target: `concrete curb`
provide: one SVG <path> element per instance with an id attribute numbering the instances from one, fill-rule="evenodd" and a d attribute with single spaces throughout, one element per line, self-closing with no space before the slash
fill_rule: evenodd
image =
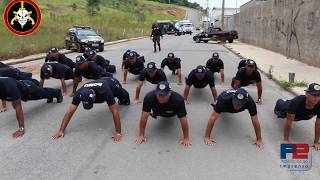
<path id="1" fill-rule="evenodd" d="M 1 61 L 3 63 L 9 65 L 13 65 L 28 62 L 37 60 L 42 59 L 46 57 L 46 53 L 41 53 L 38 55 L 29 55 L 32 56 L 36 56 L 34 57 L 27 57 L 19 59 L 13 59 Z M 105 46 L 108 46 L 120 43 L 136 40 L 143 39 L 147 37 L 148 36 L 141 36 L 143 37 L 138 37 L 126 39 L 119 40 L 105 43 Z M 67 54 L 72 53 L 75 51 L 71 50 L 62 49 L 59 51 L 63 54 Z"/>
<path id="2" fill-rule="evenodd" d="M 296 96 L 300 95 L 301 94 L 297 92 L 292 89 L 290 89 L 286 90 L 281 87 L 280 81 L 274 78 L 270 79 L 271 78 L 268 78 L 277 84 L 279 87 L 280 85 L 280 88 L 286 91 L 287 91 L 293 95 Z M 227 44 L 222 44 L 222 46 L 223 46 L 228 50 L 237 56 L 241 59 L 245 59 L 245 57 L 244 57 L 239 53 L 235 51 L 231 48 L 226 45 Z M 268 77 L 269 74 L 258 67 L 258 70 L 263 74 Z"/>

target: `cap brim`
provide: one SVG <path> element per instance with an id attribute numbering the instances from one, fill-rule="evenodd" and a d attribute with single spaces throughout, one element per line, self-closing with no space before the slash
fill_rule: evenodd
<path id="1" fill-rule="evenodd" d="M 308 90 L 303 90 L 306 92 L 312 95 L 319 96 L 320 96 L 320 92 L 311 92 Z"/>
<path id="2" fill-rule="evenodd" d="M 87 110 L 91 109 L 93 107 L 93 103 L 85 103 L 87 104 L 83 104 L 83 108 Z"/>
<path id="3" fill-rule="evenodd" d="M 170 91 L 157 91 L 157 93 L 156 94 L 160 96 L 167 96 L 168 95 Z"/>
<path id="4" fill-rule="evenodd" d="M 147 68 L 147 70 L 146 68 L 147 72 L 153 72 L 157 70 L 153 68 Z"/>

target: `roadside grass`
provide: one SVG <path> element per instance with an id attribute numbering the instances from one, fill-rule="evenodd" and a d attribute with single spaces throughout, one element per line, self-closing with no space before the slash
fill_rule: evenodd
<path id="1" fill-rule="evenodd" d="M 288 90 L 294 87 L 307 87 L 308 85 L 308 83 L 304 81 L 297 81 L 293 83 L 283 80 L 279 81 L 279 83 L 280 87 L 284 89 L 284 90 Z"/>
<path id="2" fill-rule="evenodd" d="M 103 0 L 103 4 L 100 6 L 100 10 L 96 16 L 89 16 L 86 10 L 86 0 L 66 0 L 62 1 L 58 0 L 52 0 L 48 1 L 42 0 L 37 0 L 42 12 L 42 20 L 40 26 L 36 32 L 28 36 L 17 36 L 9 32 L 5 27 L 3 21 L 1 22 L 0 33 L 2 47 L 0 49 L 0 60 L 21 57 L 28 55 L 47 51 L 52 47 L 64 48 L 64 36 L 68 29 L 74 25 L 87 25 L 93 27 L 104 38 L 106 42 L 121 39 L 147 35 L 150 34 L 152 22 L 159 19 L 166 19 L 170 20 L 177 19 L 184 19 L 185 11 L 177 6 L 164 4 L 143 0 L 139 0 L 134 4 L 126 3 L 122 2 L 115 8 L 112 0 Z M 171 8 L 181 12 L 179 17 L 172 15 L 159 12 L 160 13 L 155 13 L 149 10 L 156 7 Z M 76 4 L 76 8 L 73 8 L 74 4 Z M 1 10 L 5 9 L 2 5 Z"/>

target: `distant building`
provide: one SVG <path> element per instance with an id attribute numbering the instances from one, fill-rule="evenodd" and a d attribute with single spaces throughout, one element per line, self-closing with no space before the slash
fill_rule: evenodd
<path id="1" fill-rule="evenodd" d="M 232 30 L 232 15 L 233 15 L 240 12 L 240 8 L 225 8 L 224 14 L 225 28 L 227 30 Z M 222 12 L 222 8 L 214 8 L 210 11 L 211 25 L 212 25 L 216 27 L 221 27 L 221 20 Z"/>

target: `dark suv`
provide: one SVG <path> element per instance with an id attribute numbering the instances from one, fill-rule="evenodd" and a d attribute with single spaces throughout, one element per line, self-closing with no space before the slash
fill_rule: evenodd
<path id="1" fill-rule="evenodd" d="M 97 49 L 100 51 L 104 51 L 104 39 L 90 27 L 84 26 L 72 26 L 74 27 L 70 28 L 66 34 L 65 39 L 65 45 L 67 50 L 73 49 L 80 53 L 83 52 L 85 47 L 89 47 L 93 49 Z"/>

